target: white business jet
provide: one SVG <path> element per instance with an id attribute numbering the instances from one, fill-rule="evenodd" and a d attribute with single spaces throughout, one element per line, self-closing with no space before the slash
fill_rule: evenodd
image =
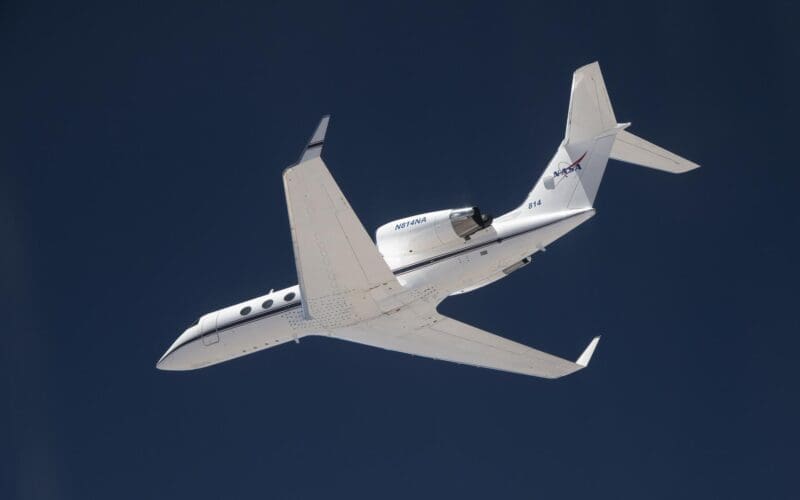
<path id="1" fill-rule="evenodd" d="M 475 290 L 500 279 L 530 263 L 532 256 L 595 215 L 593 203 L 609 158 L 673 173 L 683 173 L 699 166 L 625 131 L 630 123 L 617 124 L 598 63 L 583 66 L 574 73 L 565 137 L 543 174 L 520 206 L 495 219 L 472 207 L 443 210 L 402 218 L 379 227 L 374 243 L 321 159 L 329 118 L 324 116 L 297 163 L 284 171 L 283 178 L 299 285 L 270 293 L 203 315 L 176 340 L 156 364 L 161 370 L 191 370 L 212 365 L 311 336 L 323 336 L 424 357 L 538 377 L 559 378 L 587 367 L 600 337 L 594 338 L 575 362 L 563 359 L 496 335 L 437 313 L 437 306 L 446 297 Z"/>

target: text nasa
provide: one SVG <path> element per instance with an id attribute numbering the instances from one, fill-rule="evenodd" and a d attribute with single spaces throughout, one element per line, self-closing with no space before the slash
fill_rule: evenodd
<path id="1" fill-rule="evenodd" d="M 576 164 L 557 170 L 553 172 L 553 176 L 556 177 L 563 175 L 565 176 L 568 174 L 582 169 L 581 165 L 577 162 Z"/>
<path id="2" fill-rule="evenodd" d="M 395 231 L 411 226 L 424 223 L 426 222 L 426 217 L 416 217 L 418 218 L 411 219 L 395 225 Z"/>

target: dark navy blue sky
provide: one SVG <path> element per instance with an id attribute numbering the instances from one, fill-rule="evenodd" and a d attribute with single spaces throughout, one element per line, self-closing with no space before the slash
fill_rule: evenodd
<path id="1" fill-rule="evenodd" d="M 8 2 L 0 6 L 0 288 L 3 300 L 0 470 L 1 498 L 587 498 L 795 498 L 798 439 L 797 192 L 797 10 L 787 2 L 763 2 L 745 9 L 666 3 L 659 7 L 616 3 L 588 6 L 572 2 L 377 6 L 308 4 Z M 611 162 L 597 200 L 598 216 L 536 258 L 532 266 L 491 287 L 444 302 L 443 313 L 559 355 L 575 357 L 594 334 L 605 335 L 589 369 L 559 381 L 547 381 L 421 359 L 323 339 L 310 339 L 194 373 L 163 373 L 153 367 L 165 349 L 199 314 L 296 282 L 280 173 L 296 158 L 321 114 L 332 113 L 325 159 L 369 231 L 391 218 L 474 203 L 497 215 L 521 202 L 562 138 L 572 70 L 599 59 L 618 120 L 634 122 L 631 131 L 702 164 L 704 168 L 680 177 Z"/>

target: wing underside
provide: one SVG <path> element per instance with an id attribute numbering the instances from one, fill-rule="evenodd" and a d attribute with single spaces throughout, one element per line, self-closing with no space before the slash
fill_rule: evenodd
<path id="1" fill-rule="evenodd" d="M 587 366 L 600 337 L 594 338 L 578 359 L 574 362 L 543 352 L 436 313 L 425 318 L 425 326 L 414 326 L 418 319 L 402 314 L 385 316 L 370 322 L 335 331 L 333 336 L 341 339 L 389 350 L 440 360 L 526 375 L 554 379 L 570 374 Z"/>
<path id="2" fill-rule="evenodd" d="M 328 326 L 345 325 L 381 314 L 378 297 L 390 295 L 401 287 L 331 175 L 321 156 L 328 119 L 324 117 L 297 164 L 285 170 L 283 177 L 295 258 L 305 315 L 307 319 L 313 318 Z"/>

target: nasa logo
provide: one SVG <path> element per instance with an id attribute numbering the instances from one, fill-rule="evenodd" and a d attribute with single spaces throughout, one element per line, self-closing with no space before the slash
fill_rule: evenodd
<path id="1" fill-rule="evenodd" d="M 588 152 L 584 152 L 584 154 L 574 162 L 567 166 L 554 171 L 553 174 L 554 177 L 564 176 L 565 177 L 570 173 L 580 170 L 582 170 L 580 163 L 584 158 Z"/>

